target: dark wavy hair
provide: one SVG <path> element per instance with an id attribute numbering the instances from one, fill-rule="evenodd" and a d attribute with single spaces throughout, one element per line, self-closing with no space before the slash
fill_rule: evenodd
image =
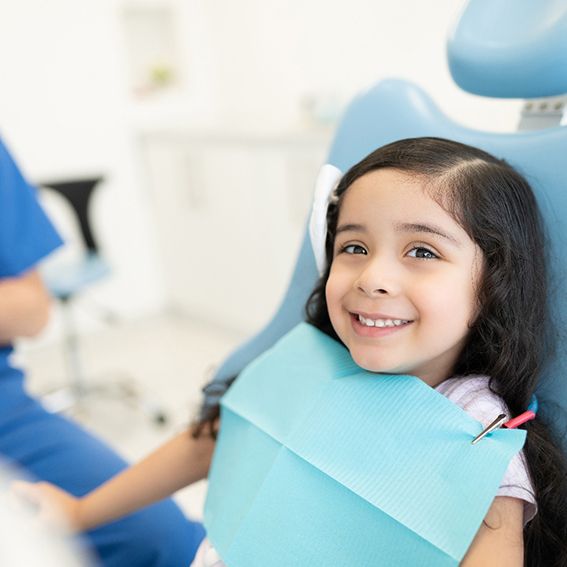
<path id="1" fill-rule="evenodd" d="M 417 138 L 398 141 L 379 148 L 353 167 L 342 177 L 327 215 L 328 231 L 326 239 L 327 268 L 317 283 L 306 304 L 306 321 L 340 342 L 330 322 L 325 296 L 325 287 L 329 276 L 339 213 L 345 193 L 355 180 L 372 171 L 384 168 L 392 168 L 422 179 L 424 190 L 450 214 L 482 250 L 485 260 L 484 272 L 478 289 L 479 315 L 471 327 L 464 347 L 453 371 L 454 376 L 481 374 L 490 376 L 490 388 L 504 399 L 512 415 L 518 415 L 526 410 L 543 368 L 555 351 L 556 331 L 549 312 L 548 299 L 548 277 L 544 226 L 532 189 L 524 178 L 506 162 L 474 147 L 441 138 Z M 567 563 L 567 464 L 559 444 L 546 425 L 540 413 L 537 418 L 523 426 L 528 431 L 524 449 L 539 511 L 524 529 L 525 565 L 532 567 L 565 567 Z"/>

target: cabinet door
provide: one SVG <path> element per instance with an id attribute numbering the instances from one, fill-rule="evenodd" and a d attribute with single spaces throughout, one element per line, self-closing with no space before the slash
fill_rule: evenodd
<path id="1" fill-rule="evenodd" d="M 267 322 L 281 301 L 294 265 L 304 231 L 312 193 L 312 186 L 324 151 L 322 146 L 295 148 L 286 145 L 255 145 L 218 142 L 200 145 L 169 142 L 149 145 L 147 152 L 160 235 L 164 272 L 170 305 L 193 317 L 247 333 L 254 332 Z"/>

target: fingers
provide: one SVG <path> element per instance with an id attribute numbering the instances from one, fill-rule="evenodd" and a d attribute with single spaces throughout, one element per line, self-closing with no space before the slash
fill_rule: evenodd
<path id="1" fill-rule="evenodd" d="M 34 512 L 39 520 L 46 523 L 66 531 L 76 531 L 80 528 L 76 517 L 77 507 L 77 500 L 59 488 L 47 482 L 42 482 L 34 483 L 23 481 L 14 481 L 11 486 L 11 490 L 20 501 Z"/>
<path id="2" fill-rule="evenodd" d="M 11 486 L 11 491 L 24 502 L 36 509 L 39 509 L 42 499 L 41 483 L 34 483 L 23 481 L 14 481 Z"/>

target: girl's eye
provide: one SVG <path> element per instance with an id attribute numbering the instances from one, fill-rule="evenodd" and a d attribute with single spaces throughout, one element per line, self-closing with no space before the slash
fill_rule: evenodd
<path id="1" fill-rule="evenodd" d="M 438 258 L 438 256 L 430 250 L 426 248 L 422 247 L 415 247 L 409 252 L 410 256 L 415 258 L 429 260 Z M 416 250 L 416 254 L 414 255 L 410 254 Z"/>
<path id="2" fill-rule="evenodd" d="M 356 244 L 353 244 L 342 247 L 339 252 L 345 252 L 348 254 L 367 254 L 366 250 L 361 246 Z M 358 251 L 353 251 L 356 249 Z"/>

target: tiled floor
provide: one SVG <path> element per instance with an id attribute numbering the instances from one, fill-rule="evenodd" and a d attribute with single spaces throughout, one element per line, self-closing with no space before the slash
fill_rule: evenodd
<path id="1" fill-rule="evenodd" d="M 156 426 L 142 410 L 130 408 L 122 400 L 94 397 L 74 417 L 102 437 L 130 461 L 137 460 L 184 427 L 195 414 L 200 403 L 200 389 L 212 371 L 212 366 L 221 363 L 223 358 L 247 338 L 238 334 L 173 316 L 161 316 L 136 322 L 113 326 L 84 336 L 81 341 L 81 354 L 89 383 L 131 379 L 148 400 L 163 407 L 170 418 L 165 426 Z M 65 382 L 65 361 L 61 345 L 54 344 L 38 347 L 25 344 L 21 358 L 28 372 L 28 387 L 34 392 L 43 392 Z M 176 498 L 187 513 L 194 517 L 201 517 L 207 483 L 201 482 L 178 493 Z"/>

